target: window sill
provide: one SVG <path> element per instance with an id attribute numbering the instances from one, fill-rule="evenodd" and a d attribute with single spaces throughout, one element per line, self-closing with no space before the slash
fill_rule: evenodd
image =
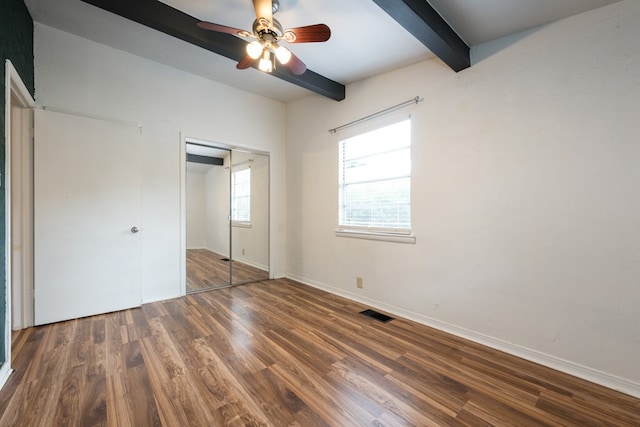
<path id="1" fill-rule="evenodd" d="M 336 237 L 342 237 L 362 239 L 371 240 L 393 242 L 397 243 L 416 244 L 416 237 L 412 234 L 396 234 L 376 232 L 349 230 L 339 230 L 341 229 L 335 231 Z"/>
<path id="2" fill-rule="evenodd" d="M 232 222 L 232 227 L 245 228 L 251 228 L 251 223 L 245 222 L 234 222 L 236 221 Z"/>

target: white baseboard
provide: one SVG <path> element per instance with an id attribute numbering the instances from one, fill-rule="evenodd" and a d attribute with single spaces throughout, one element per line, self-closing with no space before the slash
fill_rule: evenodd
<path id="1" fill-rule="evenodd" d="M 267 272 L 269 270 L 267 266 L 257 263 L 251 261 L 246 259 L 235 257 L 237 258 L 233 258 L 234 261 L 237 261 L 247 265 L 258 269 Z"/>
<path id="2" fill-rule="evenodd" d="M 234 257 L 233 260 L 236 261 L 241 262 L 252 267 L 265 271 L 269 270 L 268 266 L 267 266 L 254 262 L 243 257 Z M 203 249 L 222 255 L 226 257 L 230 257 L 226 253 L 222 253 L 220 252 L 207 247 L 197 248 L 199 249 Z M 191 249 L 197 249 L 195 248 L 188 248 Z"/>
<path id="3" fill-rule="evenodd" d="M 10 366 L 10 364 L 5 362 L 0 369 L 0 389 L 2 389 L 5 384 L 9 378 L 9 377 L 13 371 L 13 370 Z"/>
<path id="4" fill-rule="evenodd" d="M 287 278 L 346 298 L 425 325 L 475 342 L 518 357 L 577 377 L 632 396 L 640 398 L 640 384 L 585 366 L 560 358 L 514 344 L 432 318 L 353 293 L 295 275 L 287 274 Z"/>

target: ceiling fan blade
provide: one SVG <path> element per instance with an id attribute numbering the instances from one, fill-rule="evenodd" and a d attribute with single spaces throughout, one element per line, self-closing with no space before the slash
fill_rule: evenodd
<path id="1" fill-rule="evenodd" d="M 271 23 L 273 22 L 272 9 L 273 5 L 272 4 L 272 0 L 253 0 L 253 3 L 256 14 L 257 19 L 263 18 L 267 20 Z"/>
<path id="2" fill-rule="evenodd" d="M 290 60 L 285 65 L 292 73 L 296 75 L 300 75 L 304 73 L 305 72 L 307 68 L 305 63 L 300 60 L 296 55 L 292 53 L 291 56 Z"/>
<path id="3" fill-rule="evenodd" d="M 251 36 L 251 33 L 245 30 L 235 28 L 213 23 L 207 22 L 199 22 L 197 25 L 201 28 L 208 30 L 224 33 L 246 37 Z"/>
<path id="4" fill-rule="evenodd" d="M 248 55 L 244 57 L 237 63 L 236 68 L 239 69 L 246 69 L 252 66 L 256 59 L 255 59 Z"/>
<path id="5" fill-rule="evenodd" d="M 292 28 L 285 30 L 283 36 L 284 40 L 290 43 L 324 42 L 330 39 L 331 33 L 330 28 L 324 24 L 316 24 L 307 26 Z"/>

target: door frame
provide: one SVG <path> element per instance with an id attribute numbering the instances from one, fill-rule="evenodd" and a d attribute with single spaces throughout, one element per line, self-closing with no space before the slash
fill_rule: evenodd
<path id="1" fill-rule="evenodd" d="M 189 133 L 180 132 L 180 153 L 179 157 L 180 165 L 180 262 L 180 295 L 184 297 L 187 293 L 186 278 L 186 206 L 186 145 L 188 141 L 198 143 L 207 144 L 217 148 L 226 149 L 231 151 L 236 150 L 244 151 L 268 156 L 270 164 L 271 153 L 262 149 L 219 142 L 218 138 L 194 136 Z M 271 264 L 271 245 L 270 234 L 271 226 L 270 222 L 271 212 L 271 192 L 269 192 L 268 209 L 268 231 L 267 244 L 269 255 L 268 259 L 269 277 L 271 280 L 273 270 Z M 229 249 L 231 259 L 232 246 L 232 242 Z M 268 184 L 271 185 L 271 176 Z M 271 175 L 271 171 L 269 167 L 269 175 Z"/>
<path id="2" fill-rule="evenodd" d="M 20 286 L 20 292 L 16 292 L 14 300 L 12 291 L 13 283 L 12 212 L 14 208 L 11 202 L 12 196 L 11 188 L 12 178 L 16 173 L 22 176 L 32 175 L 32 164 L 27 160 L 14 165 L 11 160 L 12 148 L 18 144 L 31 144 L 33 137 L 32 114 L 29 114 L 29 123 L 25 126 L 21 123 L 26 132 L 19 141 L 14 141 L 12 137 L 12 108 L 16 99 L 18 107 L 32 111 L 35 106 L 33 98 L 11 61 L 7 59 L 5 63 L 5 221 L 5 301 L 4 337 L 5 341 L 5 362 L 0 369 L 0 388 L 4 385 L 11 371 L 11 334 L 13 322 L 12 307 L 12 301 L 19 305 L 21 312 L 22 328 L 33 325 L 33 308 L 32 299 L 28 297 L 32 292 L 32 286 Z M 32 238 L 23 246 L 21 265 L 33 266 L 33 255 Z M 22 222 L 23 230 L 28 231 L 28 236 L 32 236 L 33 226 L 32 216 L 27 215 L 27 220 Z M 33 196 L 33 189 L 29 187 L 23 199 L 30 207 Z"/>

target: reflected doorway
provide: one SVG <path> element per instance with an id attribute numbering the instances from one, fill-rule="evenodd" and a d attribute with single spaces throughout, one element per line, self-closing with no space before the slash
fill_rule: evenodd
<path id="1" fill-rule="evenodd" d="M 186 235 L 186 293 L 192 293 L 269 279 L 269 155 L 219 146 L 207 142 L 186 140 L 186 183 L 185 187 Z"/>

